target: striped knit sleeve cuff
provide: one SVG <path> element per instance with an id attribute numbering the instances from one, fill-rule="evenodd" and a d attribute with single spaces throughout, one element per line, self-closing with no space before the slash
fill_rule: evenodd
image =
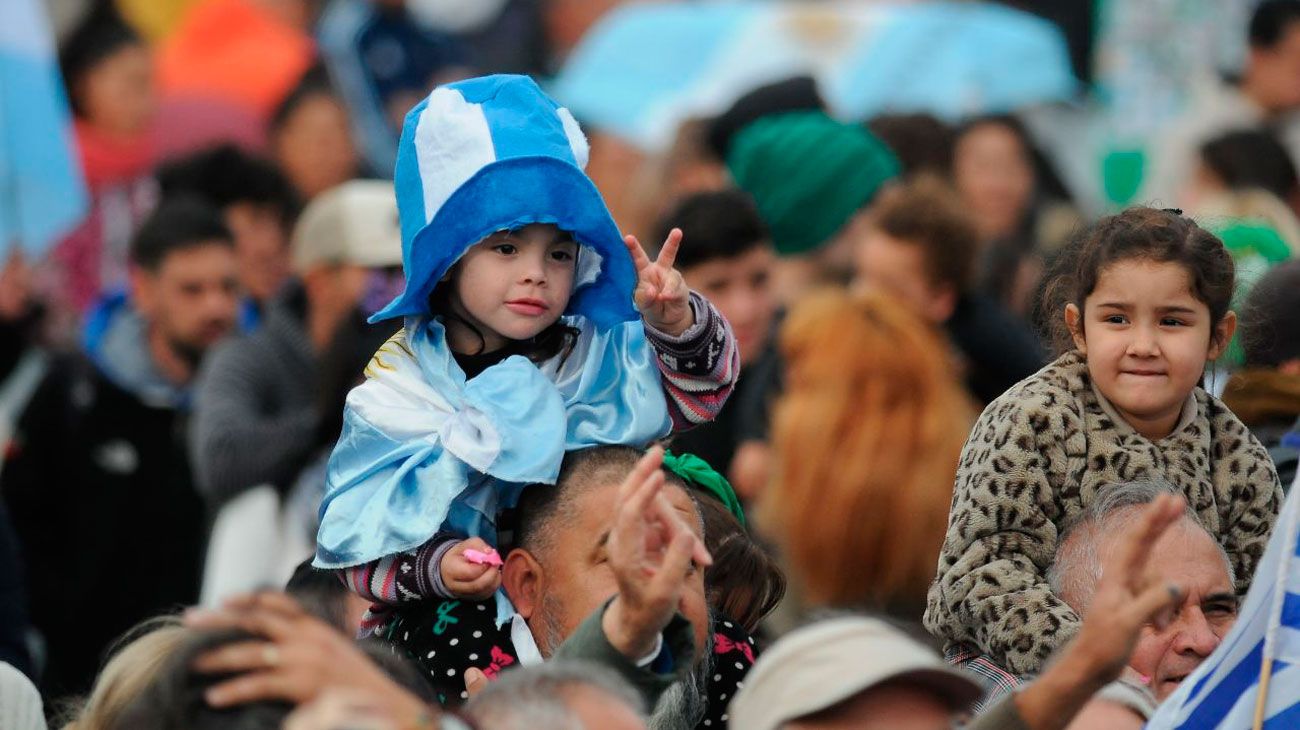
<path id="1" fill-rule="evenodd" d="M 694 324 L 680 335 L 675 336 L 661 331 L 646 323 L 645 328 L 647 337 L 657 356 L 667 369 L 674 372 L 694 376 L 709 376 L 716 370 L 720 356 L 727 349 L 721 346 L 731 337 L 725 320 L 701 294 L 690 291 L 690 303 L 694 316 Z"/>
<path id="2" fill-rule="evenodd" d="M 427 555 L 422 555 L 422 563 L 420 573 L 427 582 L 433 594 L 440 598 L 455 598 L 447 587 L 442 578 L 440 567 L 442 561 L 448 552 L 460 542 L 460 538 L 449 535 L 439 535 L 425 545 L 428 549 Z"/>

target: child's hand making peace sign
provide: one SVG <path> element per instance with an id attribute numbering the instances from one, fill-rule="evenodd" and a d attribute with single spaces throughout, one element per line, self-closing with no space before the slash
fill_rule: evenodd
<path id="1" fill-rule="evenodd" d="M 689 301 L 689 290 L 681 274 L 672 267 L 682 238 L 681 229 L 673 228 L 653 263 L 635 236 L 625 236 L 624 242 L 632 257 L 638 276 L 638 282 L 634 294 L 634 302 L 645 322 L 657 330 L 673 336 L 679 336 L 694 324 L 694 314 Z"/>

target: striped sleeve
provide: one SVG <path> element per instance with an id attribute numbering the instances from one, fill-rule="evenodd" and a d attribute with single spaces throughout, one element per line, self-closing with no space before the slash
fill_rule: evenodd
<path id="1" fill-rule="evenodd" d="M 684 431 L 712 420 L 716 417 L 734 388 L 739 372 L 739 351 L 734 335 L 725 319 L 702 295 L 692 291 L 689 298 L 696 322 L 679 336 L 673 336 L 646 325 L 647 338 L 655 353 L 675 432 Z"/>
<path id="2" fill-rule="evenodd" d="M 441 579 L 440 566 L 443 557 L 460 539 L 444 533 L 440 533 L 416 549 L 383 557 L 377 560 L 339 570 L 341 577 L 348 588 L 370 602 L 392 606 L 433 598 L 452 598 Z"/>

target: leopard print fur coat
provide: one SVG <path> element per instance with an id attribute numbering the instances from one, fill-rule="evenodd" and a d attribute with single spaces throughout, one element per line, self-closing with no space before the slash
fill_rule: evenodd
<path id="1" fill-rule="evenodd" d="M 1045 576 L 1055 554 L 1059 529 L 1093 500 L 1100 486 L 1123 481 L 1161 479 L 1179 487 L 1208 531 L 1218 538 L 1233 562 L 1239 591 L 1245 592 L 1266 543 L 1284 495 L 1266 450 L 1221 402 L 1197 387 L 1194 396 L 1197 412 L 1184 418 L 1170 436 L 1153 443 L 1111 416 L 1092 388 L 1082 355 L 1071 351 L 992 402 L 981 415 L 964 448 L 958 467 L 948 529 L 924 618 L 926 629 L 945 642 L 949 651 L 969 649 L 981 652 L 1012 672 L 1022 675 L 1037 673 L 1046 659 L 1076 633 L 1079 617 L 1049 589 Z"/>

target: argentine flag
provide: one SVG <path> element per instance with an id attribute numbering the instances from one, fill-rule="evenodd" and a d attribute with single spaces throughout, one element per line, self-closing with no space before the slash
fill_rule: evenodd
<path id="1" fill-rule="evenodd" d="M 53 36 L 41 0 L 0 0 L 0 252 L 8 252 L 15 241 L 28 256 L 37 257 L 50 243 L 82 219 L 86 212 L 88 198 L 74 144 L 71 120 L 56 57 Z"/>
<path id="2" fill-rule="evenodd" d="M 1051 22 L 1004 5 L 966 2 L 868 3 L 840 1 L 830 2 L 625 3 L 606 14 L 582 37 L 549 89 L 583 123 L 616 135 L 649 152 L 668 149 L 682 120 L 721 114 L 746 90 L 801 74 L 814 76 L 833 116 L 860 120 L 886 111 L 927 111 L 952 121 L 983 112 L 1013 110 L 1031 104 L 1072 99 L 1078 90 L 1063 35 Z"/>
<path id="3" fill-rule="evenodd" d="M 1271 659 L 1271 676 L 1267 684 L 1261 726 L 1269 730 L 1300 727 L 1300 563 L 1298 538 L 1300 525 L 1300 488 L 1292 487 L 1236 623 L 1219 647 L 1162 705 L 1146 727 L 1152 730 L 1182 730 L 1220 728 L 1235 730 L 1253 728 L 1265 659 Z"/>

